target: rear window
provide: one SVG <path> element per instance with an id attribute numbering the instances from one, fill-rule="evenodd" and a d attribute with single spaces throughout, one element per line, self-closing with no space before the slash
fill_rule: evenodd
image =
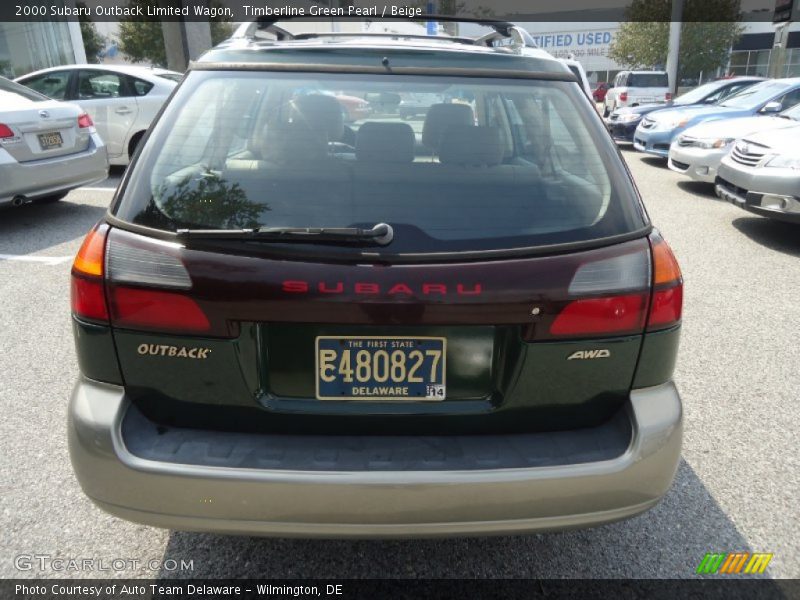
<path id="1" fill-rule="evenodd" d="M 391 254 L 495 250 L 584 241 L 637 231 L 645 225 L 632 186 L 611 143 L 575 83 L 491 79 L 364 75 L 302 75 L 255 72 L 196 72 L 191 73 L 160 119 L 133 170 L 127 190 L 116 209 L 117 217 L 140 225 L 167 230 L 272 227 L 369 227 L 384 222 L 395 228 L 394 242 L 374 252 Z M 423 106 L 415 115 L 401 114 L 401 103 L 371 103 L 366 98 L 410 98 Z"/>
<path id="2" fill-rule="evenodd" d="M 668 87 L 668 77 L 666 73 L 632 73 L 628 76 L 627 87 Z"/>

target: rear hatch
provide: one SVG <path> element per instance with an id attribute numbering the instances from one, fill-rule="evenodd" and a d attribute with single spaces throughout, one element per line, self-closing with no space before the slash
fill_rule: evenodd
<path id="1" fill-rule="evenodd" d="M 111 324 L 127 394 L 152 419 L 167 424 L 292 433 L 479 433 L 562 429 L 599 424 L 619 410 L 628 397 L 653 301 L 650 229 L 628 176 L 598 118 L 575 83 L 444 78 L 319 75 L 209 71 L 191 73 L 159 121 L 113 208 L 112 227 L 98 230 L 105 246 L 104 280 L 98 293 Z M 426 119 L 411 124 L 383 116 L 351 128 L 344 125 L 332 91 L 339 89 L 372 94 L 408 92 L 453 99 L 426 107 Z M 104 320 L 88 300 L 82 318 Z"/>
<path id="2" fill-rule="evenodd" d="M 635 102 L 640 104 L 649 103 L 660 103 L 669 100 L 669 90 L 668 75 L 664 73 L 652 72 L 654 73 L 631 73 L 628 78 L 627 87 L 629 102 Z"/>
<path id="3" fill-rule="evenodd" d="M 90 141 L 89 132 L 90 122 L 79 123 L 81 112 L 77 106 L 52 100 L 10 82 L 5 82 L 6 86 L 0 87 L 0 124 L 4 125 L 1 142 L 3 147 L 17 162 L 25 162 L 57 157 L 84 151 L 88 148 Z"/>

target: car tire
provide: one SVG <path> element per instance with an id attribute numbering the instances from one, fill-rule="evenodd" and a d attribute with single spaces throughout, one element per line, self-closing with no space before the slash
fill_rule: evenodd
<path id="1" fill-rule="evenodd" d="M 609 116 L 611 111 L 609 110 L 608 105 L 604 103 L 603 117 L 607 117 L 606 118 Z"/>
<path id="2" fill-rule="evenodd" d="M 128 151 L 129 161 L 132 159 L 140 142 L 143 137 L 145 132 L 141 131 L 136 133 L 131 139 L 129 143 Z"/>

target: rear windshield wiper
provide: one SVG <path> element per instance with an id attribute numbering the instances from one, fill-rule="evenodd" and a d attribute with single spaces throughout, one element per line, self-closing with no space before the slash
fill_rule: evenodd
<path id="1" fill-rule="evenodd" d="M 265 242 L 285 242 L 322 243 L 326 242 L 363 244 L 370 243 L 384 246 L 390 244 L 393 238 L 393 230 L 391 226 L 385 223 L 378 223 L 370 229 L 355 228 L 311 227 L 263 227 L 248 229 L 180 229 L 176 231 L 178 238 L 183 240 L 202 239 L 222 239 Z"/>

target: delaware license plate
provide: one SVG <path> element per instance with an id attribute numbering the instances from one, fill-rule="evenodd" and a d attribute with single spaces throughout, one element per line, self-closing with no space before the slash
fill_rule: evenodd
<path id="1" fill-rule="evenodd" d="M 439 401 L 444 399 L 446 391 L 446 339 L 424 337 L 340 336 L 321 336 L 316 338 L 316 392 L 318 400 L 407 401 Z"/>
<path id="2" fill-rule="evenodd" d="M 38 137 L 40 145 L 43 150 L 47 150 L 56 148 L 60 148 L 63 144 L 63 140 L 60 132 L 52 132 L 50 133 L 38 134 Z"/>

